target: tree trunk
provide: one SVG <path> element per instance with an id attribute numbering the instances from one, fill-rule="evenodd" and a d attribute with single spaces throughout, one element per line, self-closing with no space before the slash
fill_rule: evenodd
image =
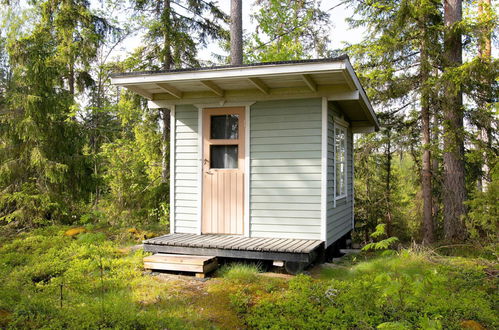
<path id="1" fill-rule="evenodd" d="M 169 150 L 170 144 L 169 146 L 170 134 L 170 110 L 163 108 L 160 109 L 161 113 L 162 127 L 162 164 L 161 179 L 162 183 L 167 183 L 169 178 Z"/>
<path id="2" fill-rule="evenodd" d="M 432 209 L 432 213 L 435 225 L 439 216 L 440 210 L 440 199 L 439 197 L 441 192 L 439 171 L 440 167 L 439 158 L 435 155 L 439 154 L 439 150 L 440 146 L 439 141 L 440 136 L 439 131 L 439 123 L 438 112 L 440 112 L 440 108 L 437 104 L 433 108 L 432 136 L 433 144 L 433 151 L 434 151 L 432 159 L 432 192 L 433 198 Z M 438 102 L 434 93 L 433 96 L 434 103 Z"/>
<path id="3" fill-rule="evenodd" d="M 170 137 L 170 110 L 162 107 L 160 110 L 160 118 L 162 122 L 162 131 L 161 146 L 162 156 L 161 179 L 161 183 L 167 183 L 169 179 L 169 149 L 170 147 L 169 143 Z M 163 69 L 168 70 L 172 68 L 173 64 L 171 33 L 171 5 L 170 0 L 163 0 L 163 6 L 162 20 L 166 27 L 164 35 L 164 48 Z"/>
<path id="4" fill-rule="evenodd" d="M 423 151 L 422 160 L 422 183 L 423 205 L 423 244 L 431 244 L 434 240 L 434 224 L 432 212 L 432 181 L 431 162 L 430 127 L 430 104 L 429 106 L 430 92 L 428 82 L 431 67 L 430 66 L 427 46 L 427 32 L 425 27 L 423 25 L 423 40 L 421 46 L 420 74 L 421 78 L 421 112 L 422 134 L 422 147 Z"/>
<path id="5" fill-rule="evenodd" d="M 162 23 L 165 24 L 164 41 L 164 46 L 163 69 L 165 70 L 170 70 L 173 64 L 172 48 L 171 37 L 171 29 L 172 25 L 171 20 L 171 5 L 170 0 L 163 0 L 163 4 L 164 6 L 162 16 Z"/>
<path id="6" fill-rule="evenodd" d="M 230 35 L 230 47 L 231 65 L 241 65 L 243 61 L 243 51 L 242 28 L 242 0 L 231 0 L 231 12 Z"/>
<path id="7" fill-rule="evenodd" d="M 479 42 L 479 48 L 478 52 L 481 59 L 485 61 L 490 61 L 491 57 L 491 31 L 485 29 L 480 37 Z M 480 191 L 486 191 L 487 187 L 491 180 L 490 175 L 490 169 L 488 163 L 488 156 L 486 152 L 484 152 L 483 155 L 482 174 L 480 178 L 478 183 L 478 187 Z M 486 122 L 484 127 L 479 128 L 480 132 L 478 138 L 483 142 L 483 146 L 484 145 L 490 146 L 492 140 L 490 138 L 492 134 L 490 126 L 491 126 L 490 122 Z M 488 20 L 490 18 L 488 14 L 491 8 L 491 0 L 478 0 L 478 13 L 479 17 L 486 15 Z M 485 103 L 484 108 L 488 107 Z"/>
<path id="8" fill-rule="evenodd" d="M 485 59 L 490 60 L 491 56 L 491 39 L 492 31 L 484 30 L 486 31 L 482 31 L 482 34 L 479 40 L 479 56 Z M 478 0 L 478 15 L 481 16 L 485 13 L 488 17 L 488 14 L 491 9 L 491 0 Z"/>
<path id="9" fill-rule="evenodd" d="M 393 222 L 391 208 L 392 207 L 391 202 L 391 184 L 392 174 L 391 170 L 392 170 L 391 164 L 392 160 L 391 139 L 391 133 L 390 129 L 387 129 L 387 139 L 388 137 L 385 153 L 386 158 L 385 159 L 386 171 L 385 184 L 386 204 L 387 208 L 386 215 L 386 232 L 389 238 L 392 236 L 393 228 Z"/>
<path id="10" fill-rule="evenodd" d="M 461 84 L 448 79 L 444 83 L 443 115 L 444 123 L 444 153 L 443 157 L 444 165 L 443 193 L 444 215 L 444 235 L 447 240 L 462 240 L 465 236 L 465 230 L 463 218 L 467 212 L 464 203 L 466 196 L 464 162 L 463 101 L 462 97 Z M 462 64 L 462 49 L 461 32 L 455 27 L 462 19 L 462 0 L 444 0 L 444 21 L 446 29 L 444 35 L 444 70 L 450 71 Z"/>

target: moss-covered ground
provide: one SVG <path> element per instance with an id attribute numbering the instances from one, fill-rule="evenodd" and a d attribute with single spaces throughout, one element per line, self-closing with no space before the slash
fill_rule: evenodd
<path id="1" fill-rule="evenodd" d="M 132 248 L 145 237 L 161 234 L 161 231 L 91 226 L 76 228 L 53 226 L 24 233 L 4 231 L 0 237 L 0 328 L 53 329 L 67 328 L 78 329 L 112 328 L 127 329 L 239 328 L 388 329 L 499 329 L 498 306 L 498 264 L 494 248 L 481 253 L 439 253 L 428 250 L 407 249 L 387 256 L 362 254 L 350 257 L 331 267 L 317 267 L 310 271 L 310 275 L 290 276 L 261 273 L 256 265 L 244 264 L 227 264 L 206 282 L 191 277 L 148 273 L 142 267 L 143 250 Z"/>

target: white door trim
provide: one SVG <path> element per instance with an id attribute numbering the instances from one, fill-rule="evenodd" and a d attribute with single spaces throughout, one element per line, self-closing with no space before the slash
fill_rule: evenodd
<path id="1" fill-rule="evenodd" d="M 195 104 L 194 105 L 198 110 L 198 180 L 199 184 L 198 189 L 198 212 L 197 234 L 201 235 L 202 231 L 202 203 L 203 181 L 203 109 L 208 108 L 241 107 L 245 107 L 245 159 L 244 192 L 244 213 L 243 236 L 250 237 L 250 167 L 250 112 L 251 106 L 256 102 L 228 102 L 224 103 L 217 103 Z"/>

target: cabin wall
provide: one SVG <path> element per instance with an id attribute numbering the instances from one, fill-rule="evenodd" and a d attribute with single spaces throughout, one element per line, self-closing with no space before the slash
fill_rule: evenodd
<path id="1" fill-rule="evenodd" d="M 174 189 L 174 232 L 179 233 L 198 233 L 198 189 L 199 185 L 198 174 L 199 169 L 198 164 L 198 109 L 191 105 L 178 105 L 175 109 L 175 142 Z"/>
<path id="2" fill-rule="evenodd" d="M 334 153 L 334 116 L 338 116 L 342 113 L 335 105 L 330 104 L 328 108 L 328 155 L 327 166 L 328 170 L 327 177 L 327 211 L 326 215 L 327 219 L 326 231 L 327 243 L 329 245 L 333 243 L 347 233 L 353 229 L 353 200 L 354 196 L 353 185 L 353 135 L 350 126 L 347 130 L 347 196 L 335 201 Z"/>
<path id="3" fill-rule="evenodd" d="M 252 237 L 265 237 L 311 239 L 321 239 L 321 109 L 322 105 L 321 97 L 312 99 L 286 100 L 258 102 L 251 106 L 250 117 L 250 157 L 251 161 L 250 194 L 250 233 Z"/>

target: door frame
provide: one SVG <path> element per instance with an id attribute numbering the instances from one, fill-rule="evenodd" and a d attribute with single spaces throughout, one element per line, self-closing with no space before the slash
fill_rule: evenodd
<path id="1" fill-rule="evenodd" d="M 197 231 L 198 236 L 202 234 L 202 214 L 203 178 L 204 144 L 203 138 L 204 136 L 203 127 L 203 109 L 210 108 L 223 108 L 244 107 L 245 111 L 245 135 L 244 158 L 244 199 L 243 232 L 243 237 L 251 237 L 250 226 L 250 179 L 251 175 L 250 170 L 250 149 L 251 145 L 250 140 L 250 117 L 251 106 L 256 102 L 229 102 L 225 103 L 193 104 L 198 110 L 198 184 Z"/>

